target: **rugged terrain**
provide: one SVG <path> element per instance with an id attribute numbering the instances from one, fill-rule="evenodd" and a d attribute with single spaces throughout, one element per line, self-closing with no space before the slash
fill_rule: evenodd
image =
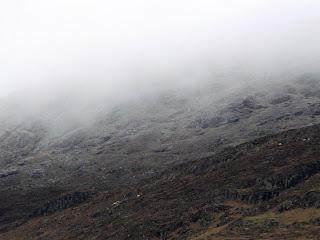
<path id="1" fill-rule="evenodd" d="M 147 100 L 138 100 L 113 107 L 110 111 L 99 114 L 92 125 L 75 124 L 60 131 L 49 129 L 46 122 L 34 119 L 11 124 L 10 118 L 2 119 L 2 126 L 7 126 L 0 139 L 0 176 L 1 206 L 0 233 L 2 239 L 251 239 L 318 239 L 320 220 L 319 156 L 320 130 L 320 82 L 317 75 L 305 74 L 277 85 L 240 87 L 231 92 L 225 92 L 222 87 L 200 89 L 187 95 L 175 92 L 167 92 Z"/>

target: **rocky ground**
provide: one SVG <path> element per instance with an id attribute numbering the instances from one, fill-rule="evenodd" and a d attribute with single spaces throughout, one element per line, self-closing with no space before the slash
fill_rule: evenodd
<path id="1" fill-rule="evenodd" d="M 174 92 L 166 92 L 147 101 L 138 100 L 133 103 L 124 103 L 115 107 L 109 113 L 101 113 L 90 126 L 82 126 L 66 129 L 54 135 L 44 122 L 30 120 L 13 125 L 8 123 L 8 119 L 2 119 L 3 126 L 8 126 L 0 138 L 0 235 L 2 239 L 250 239 L 317 239 L 320 215 L 319 168 L 319 157 L 320 89 L 320 81 L 316 75 L 306 74 L 276 85 L 242 87 L 228 93 L 209 88 L 186 95 Z"/>
<path id="2" fill-rule="evenodd" d="M 134 186 L 121 187 L 110 191 L 71 191 L 67 193 L 53 189 L 44 189 L 27 193 L 4 193 L 5 198 L 20 197 L 14 202 L 3 202 L 2 207 L 1 231 L 3 239 L 201 239 L 315 239 L 319 236 L 320 202 L 320 184 L 319 180 L 320 164 L 318 157 L 320 153 L 320 124 L 296 130 L 291 130 L 274 135 L 260 138 L 223 151 L 217 155 L 181 164 L 166 172 L 141 182 Z M 14 212 L 3 209 L 12 207 Z M 26 199 L 31 203 L 25 204 Z"/>

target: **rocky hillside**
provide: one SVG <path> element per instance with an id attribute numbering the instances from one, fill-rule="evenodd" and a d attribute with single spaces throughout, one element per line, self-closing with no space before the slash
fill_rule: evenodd
<path id="1" fill-rule="evenodd" d="M 11 123 L 9 118 L 2 117 L 2 133 L 0 140 L 0 236 L 4 239 L 209 239 L 246 239 L 250 236 L 254 239 L 286 238 L 295 239 L 303 236 L 307 239 L 314 239 L 318 232 L 319 212 L 318 174 L 320 170 L 318 158 L 320 111 L 320 78 L 316 75 L 306 74 L 275 85 L 270 83 L 263 86 L 246 85 L 227 92 L 223 86 L 199 89 L 186 93 L 171 91 L 155 96 L 120 104 L 97 114 L 90 124 L 74 122 L 60 129 L 52 122 L 62 122 L 66 113 L 57 111 L 49 119 L 32 118 L 24 119 Z"/>
<path id="2" fill-rule="evenodd" d="M 315 239 L 319 236 L 320 214 L 320 163 L 319 158 L 320 124 L 296 130 L 291 130 L 274 135 L 260 138 L 223 151 L 216 155 L 181 164 L 166 172 L 133 186 L 123 187 L 108 191 L 69 191 L 68 195 L 53 189 L 23 193 L 8 192 L 1 194 L 2 198 L 12 198 L 10 202 L 2 201 L 1 235 L 3 239 L 201 239 Z"/>
<path id="3" fill-rule="evenodd" d="M 104 187 L 121 184 L 131 184 L 183 162 L 213 155 L 227 148 L 264 136 L 287 130 L 320 123 L 320 82 L 316 75 L 309 74 L 295 78 L 281 84 L 260 86 L 248 85 L 227 91 L 222 86 L 195 90 L 190 93 L 166 92 L 157 96 L 120 104 L 108 110 L 99 112 L 89 125 L 84 123 L 71 121 L 67 116 L 67 112 L 54 110 L 49 114 L 50 119 L 29 118 L 13 124 L 7 119 L 2 117 L 2 126 L 8 126 L 0 137 L 0 176 L 11 176 L 0 178 L 0 185 L 28 189 L 43 185 L 48 186 L 60 186 L 101 187 L 102 181 Z M 87 178 L 79 183 L 78 179 Z M 61 128 L 63 120 L 66 124 Z"/>

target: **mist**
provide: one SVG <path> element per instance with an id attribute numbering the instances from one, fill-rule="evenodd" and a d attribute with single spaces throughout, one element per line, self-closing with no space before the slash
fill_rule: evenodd
<path id="1" fill-rule="evenodd" d="M 50 119 L 62 110 L 74 119 L 83 118 L 90 122 L 92 116 L 117 104 L 146 96 L 153 96 L 168 91 L 177 91 L 184 93 L 209 86 L 224 85 L 224 89 L 235 89 L 249 83 L 261 84 L 271 81 L 281 81 L 292 75 L 308 72 L 317 72 L 320 61 L 320 28 L 319 1 L 212 1 L 90 1 L 82 0 L 34 1 L 4 0 L 0 3 L 0 79 L 1 117 L 7 119 L 18 119 L 33 116 L 45 116 Z"/>

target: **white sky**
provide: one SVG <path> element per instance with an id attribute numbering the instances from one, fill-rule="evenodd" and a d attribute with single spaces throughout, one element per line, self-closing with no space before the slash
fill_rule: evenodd
<path id="1" fill-rule="evenodd" d="M 211 60 L 216 63 L 231 64 L 231 61 L 261 61 L 269 64 L 278 59 L 294 59 L 299 63 L 309 61 L 314 63 L 320 59 L 320 1 L 302 0 L 255 1 L 251 0 L 199 0 L 195 1 L 161 0 L 113 0 L 0 0 L 0 96 L 4 96 L 15 90 L 19 90 L 27 87 L 60 82 L 72 84 L 78 81 L 88 85 L 93 81 L 101 81 L 106 88 L 121 87 L 136 80 L 130 77 L 133 73 L 146 72 L 154 75 L 190 66 L 193 62 Z"/>

